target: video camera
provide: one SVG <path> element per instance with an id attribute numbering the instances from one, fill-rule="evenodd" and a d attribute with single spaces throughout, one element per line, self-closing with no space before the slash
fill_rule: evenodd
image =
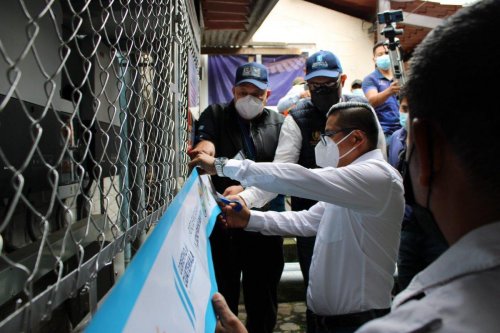
<path id="1" fill-rule="evenodd" d="M 380 13 L 377 14 L 379 24 L 389 24 L 394 23 L 401 22 L 404 20 L 402 10 L 396 10 L 392 11 L 387 11 Z"/>
<path id="2" fill-rule="evenodd" d="M 387 44 L 391 61 L 392 71 L 394 76 L 402 87 L 406 82 L 406 78 L 399 40 L 395 37 L 403 34 L 404 30 L 396 28 L 396 23 L 404 21 L 402 10 L 394 10 L 392 11 L 387 11 L 377 14 L 379 24 L 385 24 L 385 26 L 381 33 L 388 41 L 385 43 Z"/>

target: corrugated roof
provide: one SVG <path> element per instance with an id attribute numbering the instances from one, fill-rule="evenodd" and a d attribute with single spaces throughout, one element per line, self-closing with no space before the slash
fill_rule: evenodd
<path id="1" fill-rule="evenodd" d="M 278 0 L 201 0 L 201 9 L 203 21 L 203 30 L 201 44 L 202 48 L 219 48 L 223 49 L 236 48 L 247 45 L 255 32 L 260 26 Z M 305 1 L 371 22 L 376 24 L 376 17 L 378 0 L 305 0 Z M 391 1 L 391 9 L 400 9 L 405 12 L 437 18 L 445 18 L 456 12 L 462 6 L 452 5 L 443 5 L 435 2 L 425 1 L 411 1 L 407 2 Z M 427 27 L 407 24 L 403 23 L 397 26 L 405 29 L 404 35 L 399 38 L 404 51 L 411 54 L 414 48 L 419 44 L 431 29 Z"/>
<path id="2" fill-rule="evenodd" d="M 272 9 L 279 0 L 201 0 L 203 23 L 203 30 L 201 44 L 203 48 L 222 48 L 237 47 L 246 45 Z"/>
<path id="3" fill-rule="evenodd" d="M 352 16 L 368 21 L 373 21 L 376 15 L 377 5 L 378 0 L 305 0 L 308 2 L 316 4 L 321 6 L 327 8 Z"/>

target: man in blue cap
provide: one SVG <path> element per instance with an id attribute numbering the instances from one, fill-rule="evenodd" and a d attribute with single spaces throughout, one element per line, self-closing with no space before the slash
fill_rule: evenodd
<path id="1" fill-rule="evenodd" d="M 347 77 L 343 72 L 339 59 L 332 52 L 320 50 L 306 59 L 306 79 L 310 92 L 310 97 L 300 100 L 285 119 L 280 135 L 279 142 L 274 161 L 278 163 L 296 163 L 307 168 L 317 168 L 314 149 L 320 138 L 320 134 L 324 131 L 327 119 L 326 115 L 331 107 L 341 101 L 353 101 L 366 102 L 365 98 L 349 95 L 342 95 L 342 88 Z M 309 270 L 316 237 L 297 237 L 297 247 L 300 266 L 306 287 L 309 282 Z M 238 199 L 249 207 L 260 207 L 276 196 L 276 194 L 263 191 L 254 187 L 250 187 L 231 199 Z M 307 210 L 314 205 L 317 201 L 296 197 L 291 197 L 291 207 L 293 211 Z M 311 311 L 307 311 L 307 332 L 314 332 L 314 321 Z"/>
<path id="2" fill-rule="evenodd" d="M 243 150 L 247 158 L 261 162 L 271 162 L 274 157 L 283 120 L 283 115 L 265 108 L 266 101 L 270 93 L 269 89 L 268 71 L 262 64 L 251 62 L 237 68 L 233 91 L 234 99 L 227 104 L 211 104 L 201 115 L 196 127 L 196 147 L 188 153 L 194 159 L 199 153 L 204 152 L 216 157 L 223 156 L 235 156 L 239 151 Z M 243 295 L 247 314 L 246 327 L 250 333 L 272 333 L 276 322 L 277 308 L 277 288 L 284 265 L 282 236 L 265 236 L 259 233 L 236 230 L 227 230 L 217 223 L 210 238 L 216 278 L 219 290 L 225 297 L 231 310 L 237 315 L 240 291 L 240 277 L 242 276 Z M 213 176 L 212 179 L 217 191 L 223 194 L 229 188 L 240 184 L 228 178 Z M 281 195 L 263 209 L 283 210 L 284 202 Z"/>

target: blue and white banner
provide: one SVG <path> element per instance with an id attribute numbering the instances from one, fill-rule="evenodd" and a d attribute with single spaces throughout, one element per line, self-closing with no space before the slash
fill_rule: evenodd
<path id="1" fill-rule="evenodd" d="M 210 299 L 216 290 L 216 285 L 211 254 L 210 244 L 208 239 L 220 210 L 213 197 L 208 176 L 199 176 L 194 169 L 192 174 L 146 241 L 137 253 L 121 278 L 111 291 L 86 329 L 86 333 L 104 332 L 109 333 L 121 332 L 142 333 L 164 333 L 215 332 L 216 319 Z"/>

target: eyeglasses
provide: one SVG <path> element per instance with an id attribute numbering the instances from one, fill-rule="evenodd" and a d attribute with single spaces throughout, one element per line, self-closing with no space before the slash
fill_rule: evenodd
<path id="1" fill-rule="evenodd" d="M 325 145 L 327 145 L 327 142 L 326 137 L 331 137 L 339 133 L 344 132 L 350 132 L 354 130 L 353 128 L 345 128 L 334 131 L 325 131 L 324 133 L 320 134 L 320 138 L 321 142 Z"/>
<path id="2" fill-rule="evenodd" d="M 319 83 L 309 82 L 307 83 L 310 90 L 315 90 L 322 87 L 329 88 L 337 87 L 339 82 L 339 80 L 337 80 L 333 81 L 324 83 Z"/>

